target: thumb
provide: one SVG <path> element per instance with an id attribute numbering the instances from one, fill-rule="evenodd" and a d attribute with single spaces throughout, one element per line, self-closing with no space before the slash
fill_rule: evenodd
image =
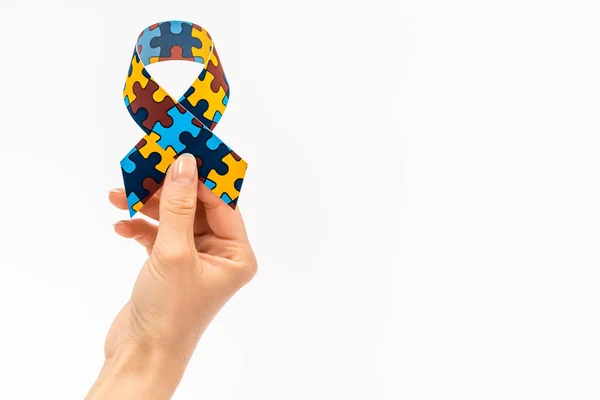
<path id="1" fill-rule="evenodd" d="M 198 185 L 198 197 L 205 211 L 206 220 L 213 233 L 222 238 L 234 240 L 247 241 L 245 227 L 238 207 L 233 209 L 221 199 L 214 194 L 206 185 Z"/>
<path id="2" fill-rule="evenodd" d="M 161 192 L 160 207 L 159 211 L 160 222 L 155 247 L 159 247 L 163 251 L 182 253 L 187 253 L 195 249 L 194 240 L 194 225 L 197 197 L 198 175 L 196 158 L 189 154 L 181 154 L 169 169 Z"/>

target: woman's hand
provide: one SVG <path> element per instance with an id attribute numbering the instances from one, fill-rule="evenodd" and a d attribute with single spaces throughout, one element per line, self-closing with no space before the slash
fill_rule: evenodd
<path id="1" fill-rule="evenodd" d="M 115 231 L 121 236 L 134 239 L 147 249 L 149 256 L 139 274 L 130 300 L 115 318 L 105 341 L 106 361 L 98 380 L 88 395 L 87 399 L 122 398 L 167 399 L 171 397 L 203 332 L 216 314 L 234 293 L 252 279 L 256 271 L 257 263 L 246 234 L 239 208 L 233 210 L 217 197 L 204 185 L 198 183 L 196 158 L 184 153 L 169 169 L 161 193 L 155 195 L 140 211 L 160 224 L 152 224 L 143 219 L 124 220 L 115 224 Z M 112 204 L 121 209 L 128 209 L 125 192 L 119 189 L 111 191 L 109 197 Z"/>

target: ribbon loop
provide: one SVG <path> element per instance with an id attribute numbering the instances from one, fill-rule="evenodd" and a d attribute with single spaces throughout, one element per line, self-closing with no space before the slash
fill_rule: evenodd
<path id="1" fill-rule="evenodd" d="M 232 208 L 236 207 L 247 166 L 246 162 L 242 159 L 212 132 L 222 117 L 228 104 L 230 88 L 212 39 L 207 31 L 195 24 L 182 21 L 169 21 L 151 25 L 140 34 L 134 50 L 123 92 L 124 101 L 131 116 L 145 133 L 144 138 L 120 161 L 131 216 L 135 215 L 162 185 L 168 168 L 181 153 L 189 153 L 197 157 L 199 180 Z M 201 63 L 205 67 L 182 97 L 176 102 L 150 75 L 144 66 L 167 60 L 183 60 Z"/>

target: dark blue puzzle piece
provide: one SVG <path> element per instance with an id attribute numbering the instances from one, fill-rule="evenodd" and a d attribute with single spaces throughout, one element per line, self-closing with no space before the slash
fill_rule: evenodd
<path id="1" fill-rule="evenodd" d="M 156 166 L 162 161 L 161 155 L 157 153 L 151 153 L 148 158 L 144 158 L 139 151 L 130 152 L 129 160 L 135 164 L 135 168 L 131 173 L 127 173 L 122 167 L 123 176 L 127 198 L 133 192 L 140 200 L 144 200 L 151 194 L 143 186 L 144 180 L 149 177 L 153 179 L 158 183 L 162 183 L 166 175 L 166 174 L 156 170 Z"/>
<path id="2" fill-rule="evenodd" d="M 217 112 L 214 121 L 204 116 L 209 107 L 208 101 L 205 99 L 200 99 L 195 107 L 190 103 L 188 99 L 196 90 L 194 86 L 190 86 L 186 92 L 181 97 L 181 98 L 177 101 L 191 113 L 207 127 L 212 130 L 213 130 L 220 119 L 221 114 Z M 230 90 L 228 84 L 226 94 L 223 101 L 224 105 L 227 105 Z M 198 78 L 201 81 L 205 79 L 207 71 L 205 68 L 200 74 Z M 223 75 L 226 82 L 227 82 L 225 75 Z"/>
<path id="3" fill-rule="evenodd" d="M 146 128 L 143 124 L 143 123 L 148 117 L 148 113 L 146 109 L 144 108 L 139 108 L 137 113 L 133 113 L 133 112 L 130 105 L 126 107 L 131 116 L 142 130 L 147 134 L 150 134 L 151 130 Z"/>
<path id="4" fill-rule="evenodd" d="M 171 57 L 171 48 L 174 46 L 179 46 L 182 50 L 182 56 L 186 58 L 193 58 L 191 47 L 202 48 L 202 43 L 199 39 L 192 36 L 192 26 L 186 22 L 181 25 L 181 31 L 176 34 L 173 33 L 171 27 L 171 22 L 167 22 L 160 25 L 159 27 L 161 35 L 151 39 L 150 46 L 154 48 L 160 48 L 160 57 Z M 179 28 L 177 26 L 176 32 Z"/>
<path id="5" fill-rule="evenodd" d="M 204 117 L 204 113 L 208 110 L 209 105 L 206 99 L 202 99 L 197 103 L 196 107 L 192 106 L 187 97 L 187 96 L 192 93 L 194 89 L 190 87 L 191 91 L 188 89 L 189 94 L 186 91 L 185 98 L 180 100 L 180 104 L 184 107 L 199 120 L 205 126 L 210 129 L 214 129 L 214 121 Z"/>
<path id="6" fill-rule="evenodd" d="M 240 192 L 242 187 L 243 181 L 243 179 L 241 178 L 239 179 L 237 179 L 234 183 L 234 188 L 239 192 Z"/>
<path id="7" fill-rule="evenodd" d="M 215 170 L 219 175 L 223 175 L 227 174 L 229 167 L 221 160 L 232 151 L 225 144 L 221 143 L 215 150 L 211 150 L 207 145 L 207 142 L 213 137 L 213 133 L 206 128 L 203 127 L 197 138 L 186 132 L 182 133 L 179 140 L 186 146 L 183 152 L 191 154 L 201 160 L 198 170 L 199 177 L 206 178 L 211 170 Z"/>

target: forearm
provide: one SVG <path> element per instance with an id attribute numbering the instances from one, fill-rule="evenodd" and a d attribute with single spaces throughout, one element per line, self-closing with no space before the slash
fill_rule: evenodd
<path id="1" fill-rule="evenodd" d="M 171 398 L 180 381 L 187 364 L 187 360 L 177 360 L 163 353 L 145 351 L 130 347 L 118 349 L 112 357 L 106 361 L 94 385 L 85 400 L 124 399 L 167 400 Z"/>

